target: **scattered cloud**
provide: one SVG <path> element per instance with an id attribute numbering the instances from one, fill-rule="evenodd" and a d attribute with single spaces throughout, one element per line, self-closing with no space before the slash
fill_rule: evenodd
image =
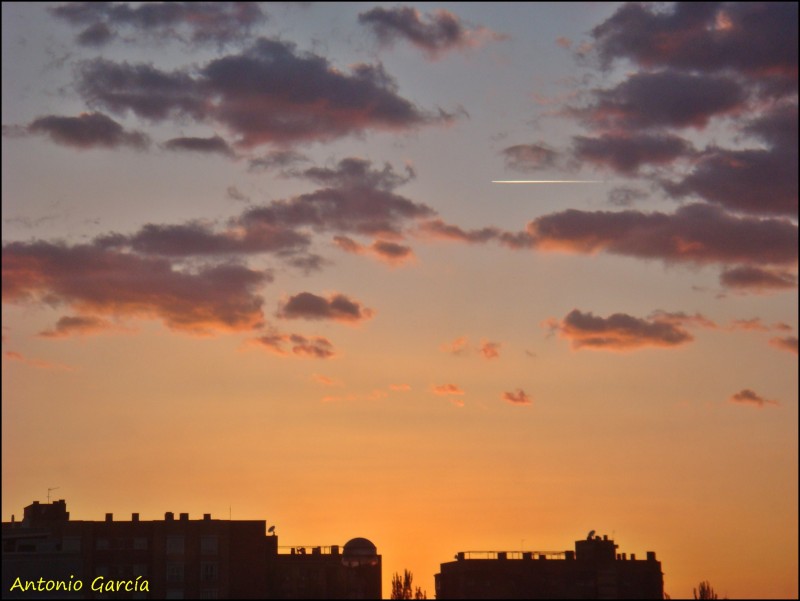
<path id="1" fill-rule="evenodd" d="M 252 158 L 249 162 L 248 170 L 255 172 L 261 172 L 273 169 L 285 169 L 291 167 L 296 164 L 309 161 L 308 157 L 298 152 L 291 150 L 272 150 L 259 157 Z"/>
<path id="2" fill-rule="evenodd" d="M 440 110 L 433 112 L 423 111 L 398 94 L 395 82 L 381 65 L 358 64 L 351 67 L 349 74 L 334 67 L 325 58 L 310 52 L 300 52 L 289 42 L 259 37 L 247 50 L 215 59 L 191 72 L 187 70 L 163 71 L 151 65 L 119 63 L 100 58 L 81 63 L 77 89 L 87 103 L 118 113 L 132 112 L 142 118 L 155 122 L 175 117 L 223 126 L 236 138 L 235 145 L 245 150 L 265 144 L 285 144 L 330 140 L 371 130 L 406 131 L 426 125 L 450 123 L 456 116 Z"/>
<path id="3" fill-rule="evenodd" d="M 469 342 L 467 336 L 461 336 L 451 342 L 445 343 L 440 346 L 440 350 L 443 352 L 455 355 L 466 355 L 469 351 Z"/>
<path id="4" fill-rule="evenodd" d="M 646 259 L 660 259 L 668 262 L 770 264 L 794 264 L 797 259 L 798 233 L 796 225 L 787 220 L 732 215 L 712 206 L 701 204 L 691 204 L 680 207 L 672 214 L 629 210 L 614 212 L 569 210 L 542 216 L 528 224 L 529 244 L 538 250 L 556 250 L 589 254 L 602 251 L 615 254 Z"/>
<path id="5" fill-rule="evenodd" d="M 464 391 L 458 386 L 454 384 L 444 384 L 442 385 L 434 385 L 432 388 L 433 393 L 441 396 L 458 395 L 456 396 L 464 395 Z"/>
<path id="6" fill-rule="evenodd" d="M 500 41 L 508 38 L 483 27 L 470 28 L 451 12 L 444 10 L 436 10 L 423 16 L 416 8 L 406 7 L 389 8 L 377 7 L 358 15 L 359 23 L 369 27 L 381 44 L 389 46 L 399 39 L 406 40 L 423 51 L 430 60 L 436 60 L 448 51 L 479 47 L 490 41 Z"/>
<path id="7" fill-rule="evenodd" d="M 337 293 L 330 295 L 326 298 L 307 292 L 302 292 L 289 298 L 281 307 L 278 313 L 279 317 L 286 319 L 300 319 L 331 320 L 348 323 L 354 323 L 369 319 L 374 315 L 374 311 L 349 298 L 345 295 Z"/>
<path id="8" fill-rule="evenodd" d="M 752 266 L 738 266 L 723 271 L 720 276 L 720 283 L 725 287 L 740 291 L 759 292 L 769 292 L 779 290 L 795 289 L 797 285 L 797 275 L 784 270 L 768 269 Z"/>
<path id="9" fill-rule="evenodd" d="M 341 160 L 333 167 L 313 167 L 300 171 L 296 170 L 289 172 L 292 176 L 306 179 L 323 186 L 344 189 L 356 189 L 365 188 L 386 191 L 391 191 L 415 178 L 416 174 L 411 165 L 406 165 L 404 174 L 398 174 L 389 163 L 385 163 L 381 169 L 373 168 L 371 161 L 355 157 L 348 157 Z"/>
<path id="10" fill-rule="evenodd" d="M 665 67 L 705 73 L 720 73 L 732 70 L 744 72 L 748 77 L 773 94 L 797 89 L 797 70 L 798 66 L 797 37 L 798 9 L 796 3 L 712 3 L 704 4 L 676 3 L 666 8 L 649 4 L 626 3 L 604 22 L 593 29 L 594 50 L 605 64 L 621 59 L 628 59 L 645 68 Z"/>
<path id="11" fill-rule="evenodd" d="M 693 318 L 682 319 L 676 314 L 664 314 L 656 313 L 645 319 L 634 317 L 624 313 L 616 313 L 606 318 L 594 315 L 590 312 L 584 313 L 576 309 L 559 321 L 552 319 L 545 322 L 546 327 L 559 332 L 560 336 L 570 341 L 572 348 L 576 350 L 584 348 L 617 351 L 626 351 L 649 347 L 664 348 L 673 348 L 691 342 L 694 337 L 682 326 Z"/>
<path id="12" fill-rule="evenodd" d="M 388 387 L 393 391 L 407 391 L 411 390 L 411 386 L 407 384 L 392 384 Z"/>
<path id="13" fill-rule="evenodd" d="M 751 121 L 744 131 L 760 139 L 766 147 L 733 150 L 712 146 L 697 155 L 695 165 L 691 172 L 678 182 L 662 182 L 665 192 L 674 197 L 699 196 L 705 200 L 733 211 L 740 211 L 752 214 L 779 215 L 798 217 L 798 108 L 796 102 L 782 104 Z"/>
<path id="14" fill-rule="evenodd" d="M 523 172 L 532 172 L 555 167 L 559 158 L 559 153 L 542 142 L 535 144 L 520 144 L 508 147 L 500 151 L 503 157 L 507 168 Z"/>
<path id="15" fill-rule="evenodd" d="M 778 401 L 765 399 L 750 389 L 742 389 L 742 390 L 734 394 L 729 398 L 729 402 L 750 405 L 762 408 L 768 405 L 779 405 Z"/>
<path id="16" fill-rule="evenodd" d="M 139 150 L 145 149 L 149 144 L 149 137 L 143 133 L 135 131 L 127 131 L 118 123 L 102 113 L 95 112 L 91 113 L 83 113 L 76 117 L 59 116 L 53 115 L 37 118 L 26 127 L 27 133 L 47 135 L 54 143 L 82 150 L 97 148 L 110 148 L 129 147 Z"/>
<path id="17" fill-rule="evenodd" d="M 201 266 L 192 271 L 177 269 L 164 258 L 144 257 L 85 244 L 71 246 L 40 241 L 7 243 L 3 248 L 3 301 L 16 304 L 45 303 L 52 306 L 65 305 L 85 316 L 101 316 L 152 318 L 160 319 L 170 329 L 198 334 L 225 331 L 251 330 L 263 324 L 262 299 L 255 290 L 272 280 L 270 274 L 235 264 Z"/>
<path id="18" fill-rule="evenodd" d="M 46 360 L 28 357 L 16 351 L 7 351 L 3 353 L 3 358 L 7 360 L 21 363 L 21 364 L 40 369 L 56 371 L 75 371 L 76 368 L 72 366 L 60 363 L 52 362 Z"/>
<path id="19" fill-rule="evenodd" d="M 152 2 L 141 4 L 122 2 L 71 2 L 48 9 L 54 16 L 72 25 L 85 27 L 77 37 L 78 43 L 85 46 L 101 47 L 111 41 L 119 30 L 134 34 L 142 34 L 156 40 L 172 39 L 193 44 L 215 43 L 219 45 L 237 41 L 247 36 L 252 28 L 265 22 L 267 17 L 256 2 Z"/>
<path id="20" fill-rule="evenodd" d="M 482 340 L 479 349 L 479 351 L 485 359 L 493 359 L 499 357 L 500 351 L 501 343 L 497 342 L 493 342 Z"/>
<path id="21" fill-rule="evenodd" d="M 377 240 L 368 246 L 363 245 L 352 239 L 346 236 L 335 236 L 333 239 L 335 245 L 342 250 L 351 254 L 368 255 L 372 256 L 390 265 L 394 266 L 403 264 L 415 258 L 414 253 L 411 247 L 394 242 L 382 240 Z"/>
<path id="22" fill-rule="evenodd" d="M 321 402 L 343 402 L 366 401 L 375 401 L 385 397 L 388 395 L 384 390 L 376 389 L 366 394 L 329 395 L 322 397 Z"/>
<path id="23" fill-rule="evenodd" d="M 129 248 L 138 253 L 170 257 L 244 255 L 256 253 L 276 253 L 291 254 L 304 250 L 310 243 L 309 237 L 291 228 L 265 220 L 248 219 L 249 212 L 254 209 L 247 209 L 242 216 L 230 220 L 227 227 L 221 229 L 213 227 L 211 224 L 193 221 L 177 225 L 146 224 L 138 232 L 129 235 L 109 234 L 98 237 L 95 242 L 99 246 L 106 248 Z"/>
<path id="24" fill-rule="evenodd" d="M 608 203 L 620 207 L 629 207 L 635 204 L 635 203 L 648 197 L 647 193 L 639 189 L 628 187 L 618 187 L 611 190 L 608 195 Z"/>
<path id="25" fill-rule="evenodd" d="M 194 137 L 183 137 L 171 139 L 164 143 L 164 147 L 169 150 L 176 151 L 186 151 L 204 154 L 219 154 L 228 157 L 235 157 L 234 151 L 222 137 L 216 135 L 208 138 Z"/>
<path id="26" fill-rule="evenodd" d="M 333 387 L 342 386 L 343 384 L 340 380 L 322 375 L 318 374 L 313 374 L 312 377 L 315 381 L 325 386 Z"/>
<path id="27" fill-rule="evenodd" d="M 251 340 L 274 354 L 285 356 L 294 355 L 303 358 L 329 359 L 335 355 L 333 344 L 326 338 L 317 336 L 313 337 L 308 337 L 298 334 L 281 333 L 273 332 Z"/>
<path id="28" fill-rule="evenodd" d="M 671 164 L 675 159 L 690 156 L 693 152 L 690 144 L 677 136 L 662 134 L 641 134 L 632 136 L 627 134 L 606 134 L 595 138 L 577 136 L 573 138 L 573 153 L 577 159 L 627 175 L 634 175 L 642 166 Z"/>
<path id="29" fill-rule="evenodd" d="M 65 316 L 60 318 L 52 329 L 46 330 L 39 333 L 39 337 L 52 338 L 64 338 L 76 335 L 86 335 L 93 334 L 111 329 L 113 326 L 109 321 L 95 316 L 79 316 Z"/>
<path id="30" fill-rule="evenodd" d="M 735 80 L 725 76 L 689 74 L 671 70 L 654 72 L 640 72 L 633 74 L 614 88 L 595 91 L 593 101 L 588 107 L 574 110 L 576 116 L 580 116 L 592 127 L 607 130 L 621 129 L 626 130 L 671 127 L 683 128 L 687 127 L 704 128 L 711 118 L 735 113 L 744 109 L 747 97 L 744 88 Z"/>
<path id="31" fill-rule="evenodd" d="M 680 206 L 674 213 L 646 212 L 635 210 L 611 211 L 585 211 L 573 209 L 543 215 L 528 223 L 525 232 L 506 232 L 494 227 L 465 230 L 437 219 L 422 222 L 418 230 L 422 235 L 439 239 L 470 243 L 483 243 L 494 241 L 514 249 L 531 249 L 543 252 L 555 251 L 588 254 L 602 252 L 644 259 L 659 259 L 668 263 L 676 262 L 763 265 L 791 265 L 797 262 L 798 227 L 788 219 L 735 215 L 708 204 L 697 203 Z"/>
<path id="32" fill-rule="evenodd" d="M 226 190 L 226 197 L 232 200 L 242 202 L 249 203 L 251 198 L 242 192 L 235 186 L 229 186 Z"/>
<path id="33" fill-rule="evenodd" d="M 503 392 L 502 399 L 512 404 L 519 405 L 531 405 L 533 401 L 531 397 L 521 389 L 517 389 L 513 392 Z"/>
<path id="34" fill-rule="evenodd" d="M 771 345 L 781 350 L 787 351 L 798 355 L 798 337 L 794 336 L 789 336 L 787 337 L 777 337 L 773 338 L 769 341 Z"/>

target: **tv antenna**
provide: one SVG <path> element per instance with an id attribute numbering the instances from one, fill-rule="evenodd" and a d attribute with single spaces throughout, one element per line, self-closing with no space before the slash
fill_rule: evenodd
<path id="1" fill-rule="evenodd" d="M 52 487 L 47 489 L 47 502 L 49 505 L 50 501 L 50 495 L 51 491 L 59 489 L 61 487 Z"/>

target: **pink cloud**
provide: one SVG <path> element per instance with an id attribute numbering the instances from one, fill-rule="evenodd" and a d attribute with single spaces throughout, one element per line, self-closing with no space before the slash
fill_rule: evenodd
<path id="1" fill-rule="evenodd" d="M 252 342 L 261 346 L 272 353 L 287 357 L 290 353 L 300 357 L 306 358 L 329 359 L 335 355 L 332 343 L 325 337 L 307 337 L 297 334 L 272 333 L 253 339 Z"/>
<path id="2" fill-rule="evenodd" d="M 456 395 L 464 395 L 464 391 L 458 386 L 454 384 L 444 384 L 442 385 L 436 385 L 432 387 L 432 390 L 435 394 L 443 396 Z"/>
<path id="3" fill-rule="evenodd" d="M 469 352 L 469 342 L 467 336 L 460 336 L 451 342 L 442 344 L 440 350 L 447 353 L 455 355 L 463 355 Z"/>
<path id="4" fill-rule="evenodd" d="M 61 371 L 73 371 L 77 368 L 65 364 L 57 363 L 35 358 L 30 358 L 25 356 L 21 353 L 14 351 L 7 351 L 3 353 L 3 357 L 8 360 L 18 362 L 35 368 L 48 370 Z"/>
<path id="5" fill-rule="evenodd" d="M 798 354 L 798 338 L 795 336 L 790 336 L 786 337 L 779 337 L 773 338 L 769 341 L 771 345 L 777 348 L 791 353 Z"/>
<path id="6" fill-rule="evenodd" d="M 521 405 L 528 405 L 532 404 L 532 398 L 521 389 L 517 389 L 516 391 L 512 392 L 503 392 L 502 399 L 512 404 Z"/>
<path id="7" fill-rule="evenodd" d="M 742 390 L 734 394 L 729 398 L 729 402 L 733 403 L 746 404 L 762 408 L 767 405 L 779 405 L 778 401 L 765 399 L 750 389 L 742 389 Z"/>
<path id="8" fill-rule="evenodd" d="M 479 350 L 482 355 L 487 359 L 491 359 L 499 357 L 500 353 L 500 349 L 501 343 L 497 342 L 492 342 L 483 340 Z"/>

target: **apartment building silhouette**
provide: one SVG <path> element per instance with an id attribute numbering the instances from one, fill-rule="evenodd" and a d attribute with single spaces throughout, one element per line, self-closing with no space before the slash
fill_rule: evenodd
<path id="1" fill-rule="evenodd" d="M 595 538 L 593 530 L 585 540 L 576 541 L 574 551 L 541 552 L 501 551 L 470 551 L 457 553 L 454 561 L 440 564 L 440 573 L 435 575 L 436 599 L 663 599 L 663 572 L 654 552 L 647 552 L 645 559 L 637 559 L 634 554 L 617 553 L 617 545 L 606 536 Z"/>
<path id="2" fill-rule="evenodd" d="M 34 502 L 25 508 L 23 521 L 4 522 L 2 526 L 3 550 L 2 578 L 4 598 L 40 599 L 45 598 L 119 598 L 200 599 L 248 598 L 275 599 L 311 598 L 322 599 L 376 599 L 381 597 L 381 558 L 374 544 L 363 538 L 354 538 L 343 545 L 279 547 L 277 535 L 267 531 L 265 520 L 236 520 L 214 519 L 207 513 L 200 519 L 190 519 L 189 514 L 166 512 L 162 520 L 142 520 L 136 512 L 127 520 L 118 520 L 109 512 L 103 521 L 70 520 L 65 500 L 49 503 Z"/>

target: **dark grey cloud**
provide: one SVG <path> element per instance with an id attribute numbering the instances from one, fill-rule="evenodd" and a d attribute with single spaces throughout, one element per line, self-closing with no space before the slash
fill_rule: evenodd
<path id="1" fill-rule="evenodd" d="M 144 134 L 136 131 L 127 131 L 118 123 L 104 114 L 96 113 L 83 113 L 76 117 L 58 116 L 53 115 L 37 118 L 26 127 L 27 133 L 47 135 L 56 143 L 80 149 L 130 147 L 141 150 L 147 147 L 150 139 Z"/>
<path id="2" fill-rule="evenodd" d="M 689 74 L 669 70 L 656 72 L 639 72 L 632 75 L 614 88 L 595 91 L 593 101 L 588 107 L 576 110 L 576 114 L 582 117 L 594 127 L 632 129 L 674 127 L 705 127 L 712 117 L 724 115 L 743 109 L 747 96 L 744 88 L 735 79 L 725 76 Z"/>
<path id="3" fill-rule="evenodd" d="M 737 263 L 751 265 L 788 265 L 797 262 L 798 233 L 797 226 L 786 219 L 768 219 L 731 215 L 718 208 L 702 204 L 681 206 L 673 215 L 657 212 L 647 213 L 630 210 L 615 212 L 569 210 L 540 217 L 528 224 L 529 245 L 540 250 L 557 250 L 585 253 L 604 252 L 646 259 L 659 259 L 669 262 L 722 263 Z"/>
<path id="4" fill-rule="evenodd" d="M 635 135 L 605 134 L 595 138 L 577 136 L 573 138 L 573 154 L 578 160 L 609 168 L 622 174 L 633 175 L 643 166 L 652 165 L 669 165 L 677 159 L 690 156 L 693 152 L 691 144 L 676 136 L 665 134 L 641 134 Z"/>
<path id="5" fill-rule="evenodd" d="M 97 237 L 97 244 L 107 248 L 127 247 L 139 253 L 146 254 L 178 257 L 245 254 L 279 252 L 289 253 L 303 251 L 310 243 L 309 237 L 288 227 L 264 222 L 251 223 L 241 228 L 234 217 L 227 227 L 219 229 L 203 222 L 190 222 L 176 225 L 148 224 L 132 235 L 111 234 Z"/>
<path id="6" fill-rule="evenodd" d="M 595 50 L 606 64 L 619 59 L 629 59 L 646 68 L 666 67 L 695 72 L 718 73 L 731 70 L 745 73 L 749 79 L 760 84 L 773 94 L 796 93 L 798 65 L 798 3 L 774 2 L 720 2 L 692 3 L 678 2 L 664 7 L 651 4 L 628 3 L 623 5 L 607 20 L 592 30 Z"/>
<path id="7" fill-rule="evenodd" d="M 789 271 L 772 269 L 766 269 L 754 266 L 739 266 L 724 270 L 720 276 L 720 282 L 724 287 L 740 290 L 761 292 L 770 291 L 795 289 L 797 285 L 797 276 Z"/>
<path id="8" fill-rule="evenodd" d="M 236 156 L 234 151 L 222 137 L 216 135 L 208 138 L 196 137 L 181 137 L 171 139 L 164 143 L 164 147 L 169 150 L 178 151 L 186 151 L 202 153 L 219 154 L 230 157 Z"/>
<path id="9" fill-rule="evenodd" d="M 436 59 L 446 52 L 451 50 L 475 47 L 491 40 L 502 40 L 506 37 L 482 27 L 471 28 L 465 24 L 454 14 L 445 10 L 439 10 L 423 15 L 413 7 L 400 7 L 390 8 L 376 7 L 358 15 L 359 23 L 368 26 L 382 44 L 389 45 L 400 39 L 405 40 L 422 50 L 431 59 Z"/>
<path id="10" fill-rule="evenodd" d="M 87 26 L 78 37 L 78 42 L 84 45 L 97 46 L 108 42 L 118 29 L 159 39 L 174 39 L 197 44 L 210 43 L 222 44 L 240 40 L 248 36 L 252 28 L 266 21 L 266 15 L 257 3 L 249 2 L 152 2 L 137 4 L 122 2 L 77 2 L 63 4 L 50 9 L 51 14 L 75 26 Z M 98 28 L 104 28 L 109 35 L 97 35 Z"/>
<path id="11" fill-rule="evenodd" d="M 290 171 L 291 176 L 304 178 L 324 186 L 347 189 L 352 188 L 371 188 L 377 190 L 391 191 L 413 179 L 416 175 L 412 167 L 407 165 L 405 169 L 405 174 L 398 174 L 391 165 L 385 163 L 382 169 L 373 169 L 371 160 L 349 157 L 338 162 L 335 167 L 329 168 L 312 167 L 302 171 Z"/>
<path id="12" fill-rule="evenodd" d="M 324 262 L 319 258 L 308 254 L 312 231 L 362 234 L 380 237 L 367 249 L 371 253 L 389 262 L 399 262 L 414 255 L 411 249 L 395 241 L 414 223 L 435 215 L 433 209 L 386 190 L 405 181 L 409 176 L 399 176 L 387 164 L 381 169 L 372 169 L 368 161 L 345 159 L 337 168 L 302 171 L 299 176 L 343 186 L 336 188 L 324 188 L 310 193 L 257 205 L 248 205 L 240 214 L 230 218 L 224 224 L 190 221 L 180 224 L 147 224 L 132 234 L 109 233 L 98 237 L 95 242 L 100 247 L 110 249 L 128 249 L 140 254 L 170 257 L 213 256 L 270 253 L 306 271 L 319 269 Z"/>
<path id="13" fill-rule="evenodd" d="M 683 326 L 680 320 L 662 319 L 658 314 L 646 319 L 634 317 L 624 313 L 616 313 L 606 318 L 594 315 L 590 312 L 584 313 L 576 309 L 559 321 L 551 320 L 548 325 L 559 332 L 561 337 L 570 340 L 572 348 L 577 349 L 585 348 L 618 351 L 624 351 L 648 347 L 676 347 L 692 341 L 693 337 Z"/>
<path id="14" fill-rule="evenodd" d="M 791 265 L 797 262 L 798 242 L 798 227 L 788 219 L 766 218 L 733 215 L 706 203 L 681 206 L 672 214 L 631 210 L 617 211 L 584 211 L 572 209 L 544 215 L 528 223 L 525 232 L 509 232 L 493 227 L 465 230 L 437 219 L 423 222 L 419 227 L 421 234 L 448 240 L 470 243 L 483 243 L 494 241 L 514 249 L 531 249 L 544 252 L 557 251 L 590 254 L 604 252 L 643 259 L 658 259 L 667 262 L 714 263 L 752 265 Z"/>
<path id="15" fill-rule="evenodd" d="M 273 201 L 269 204 L 249 209 L 240 217 L 240 224 L 246 228 L 255 228 L 262 224 L 271 225 L 278 224 L 291 228 L 307 226 L 319 231 L 330 231 L 371 235 L 398 236 L 409 223 L 436 215 L 431 208 L 388 191 L 367 187 L 326 188 L 284 200 Z"/>
<path id="16" fill-rule="evenodd" d="M 132 111 L 139 116 L 156 121 L 178 116 L 224 125 L 237 137 L 237 145 L 248 148 L 269 143 L 281 144 L 330 140 L 371 130 L 403 131 L 430 124 L 451 122 L 455 117 L 443 111 L 425 112 L 399 95 L 394 81 L 380 65 L 359 64 L 352 67 L 349 74 L 332 66 L 324 57 L 308 52 L 298 52 L 292 43 L 260 38 L 247 50 L 211 61 L 194 73 L 186 71 L 162 71 L 150 65 L 115 63 L 102 59 L 86 62 L 81 66 L 77 88 L 88 103 L 116 112 Z"/>
<path id="17" fill-rule="evenodd" d="M 68 306 L 85 317 L 116 316 L 160 319 L 171 329 L 197 333 L 250 330 L 263 325 L 262 298 L 255 291 L 272 279 L 267 273 L 250 269 L 238 264 L 202 266 L 193 271 L 178 270 L 166 258 L 144 257 L 86 244 L 72 246 L 41 241 L 29 242 L 14 242 L 4 245 L 2 256 L 3 270 L 2 281 L 3 301 L 16 304 L 43 303 Z"/>
<path id="18" fill-rule="evenodd" d="M 91 47 L 101 47 L 109 43 L 116 36 L 106 23 L 100 22 L 96 22 L 85 29 L 76 37 L 79 45 Z"/>
<path id="19" fill-rule="evenodd" d="M 112 327 L 111 323 L 104 319 L 94 316 L 79 316 L 65 316 L 60 318 L 52 329 L 41 331 L 38 336 L 49 338 L 64 338 L 75 335 L 83 335 L 92 334 L 110 329 Z"/>
<path id="20" fill-rule="evenodd" d="M 413 250 L 408 246 L 389 241 L 381 240 L 377 240 L 370 247 L 374 253 L 390 262 L 401 262 L 413 256 Z"/>
<path id="21" fill-rule="evenodd" d="M 505 234 L 499 228 L 488 226 L 483 228 L 471 230 L 465 230 L 456 225 L 449 224 L 440 219 L 431 219 L 420 224 L 419 229 L 423 235 L 439 239 L 470 243 L 482 243 L 494 240 L 499 240 Z"/>
<path id="22" fill-rule="evenodd" d="M 267 171 L 273 169 L 285 169 L 291 167 L 296 164 L 309 161 L 308 157 L 302 154 L 292 150 L 273 150 L 259 157 L 255 157 L 249 161 L 248 170 L 256 172 Z"/>
<path id="23" fill-rule="evenodd" d="M 281 318 L 292 319 L 330 320 L 351 323 L 355 323 L 373 317 L 374 311 L 363 306 L 358 302 L 351 299 L 345 295 L 336 293 L 331 295 L 327 298 L 307 292 L 302 292 L 289 298 L 280 308 L 278 314 Z"/>
<path id="24" fill-rule="evenodd" d="M 778 405 L 778 401 L 766 399 L 752 390 L 750 389 L 742 389 L 742 390 L 734 394 L 729 398 L 729 402 L 752 405 L 761 408 L 767 405 Z"/>
<path id="25" fill-rule="evenodd" d="M 184 116 L 203 121 L 209 111 L 203 93 L 194 77 L 186 72 L 178 70 L 167 72 L 147 64 L 117 63 L 100 58 L 80 64 L 76 84 L 78 91 L 91 106 L 101 106 L 115 113 L 122 114 L 131 111 L 139 117 L 154 121 L 161 121 L 171 117 Z"/>
<path id="26" fill-rule="evenodd" d="M 541 143 L 535 144 L 521 144 L 508 147 L 501 151 L 507 168 L 523 172 L 532 172 L 555 167 L 560 154 L 546 145 Z"/>
<path id="27" fill-rule="evenodd" d="M 612 189 L 608 194 L 608 203 L 620 207 L 627 207 L 631 206 L 640 200 L 648 197 L 647 193 L 638 189 L 624 186 Z"/>
<path id="28" fill-rule="evenodd" d="M 697 164 L 689 174 L 680 181 L 663 183 L 665 189 L 671 196 L 680 197 L 694 195 L 732 210 L 750 213 L 798 216 L 798 112 L 796 103 L 783 104 L 751 121 L 744 129 L 746 133 L 761 139 L 768 147 L 738 150 L 710 147 L 699 154 Z"/>

